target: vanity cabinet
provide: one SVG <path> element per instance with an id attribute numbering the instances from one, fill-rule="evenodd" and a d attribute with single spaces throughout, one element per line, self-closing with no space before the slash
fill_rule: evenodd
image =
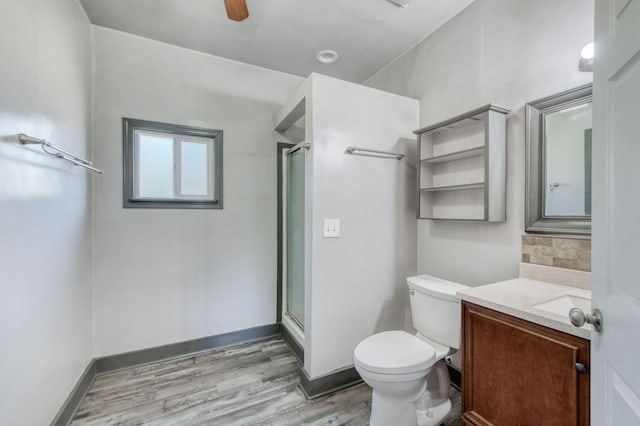
<path id="1" fill-rule="evenodd" d="M 523 425 L 568 426 L 575 425 L 586 426 L 590 425 L 589 408 L 589 384 L 590 342 L 580 338 L 467 302 L 462 301 L 463 342 L 462 419 L 465 425 L 483 426 L 488 425 L 504 426 Z"/>
<path id="2" fill-rule="evenodd" d="M 480 221 L 501 222 L 505 220 L 506 203 L 506 115 L 508 110 L 490 104 L 485 106 L 430 126 L 414 131 L 418 139 L 418 184 L 417 190 L 419 219 Z"/>

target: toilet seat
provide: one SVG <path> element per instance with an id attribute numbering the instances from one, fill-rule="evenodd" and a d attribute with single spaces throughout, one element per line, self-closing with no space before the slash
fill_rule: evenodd
<path id="1" fill-rule="evenodd" d="M 436 363 L 436 350 L 426 342 L 404 331 L 389 331 L 375 334 L 365 339 L 354 350 L 354 361 L 362 368 L 371 372 L 383 374 L 401 374 L 418 372 L 429 368 Z"/>

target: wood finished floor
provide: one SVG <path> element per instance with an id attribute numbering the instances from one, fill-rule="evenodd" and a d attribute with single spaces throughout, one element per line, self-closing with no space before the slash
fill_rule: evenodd
<path id="1" fill-rule="evenodd" d="M 310 425 L 369 425 L 371 390 L 367 385 L 361 384 L 309 402 L 298 387 L 297 361 L 282 339 L 278 337 L 227 348 L 219 349 L 97 376 L 74 416 L 72 425 Z M 457 409 L 449 418 L 459 417 L 459 397 L 453 402 Z"/>

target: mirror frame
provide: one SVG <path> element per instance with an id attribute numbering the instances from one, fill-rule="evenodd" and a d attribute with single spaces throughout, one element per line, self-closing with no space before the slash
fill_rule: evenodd
<path id="1" fill-rule="evenodd" d="M 525 207 L 525 232 L 532 233 L 591 235 L 591 216 L 545 216 L 544 192 L 545 184 L 545 133 L 543 128 L 545 115 L 558 111 L 570 106 L 592 101 L 592 84 L 588 84 L 541 99 L 526 104 L 525 111 L 526 140 Z"/>

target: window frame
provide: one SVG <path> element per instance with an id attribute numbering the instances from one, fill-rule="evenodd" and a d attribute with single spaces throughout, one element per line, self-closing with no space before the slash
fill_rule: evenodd
<path id="1" fill-rule="evenodd" d="M 219 130 L 172 124 L 128 118 L 123 118 L 123 208 L 183 209 L 223 209 L 223 131 Z M 176 198 L 167 199 L 157 198 L 138 198 L 136 192 L 136 157 L 138 146 L 136 142 L 137 134 L 148 132 L 174 135 L 174 164 L 180 160 L 180 156 L 175 157 L 175 151 L 180 141 L 205 143 L 203 139 L 213 140 L 213 147 L 207 149 L 208 155 L 207 163 L 212 165 L 207 168 L 209 184 L 213 178 L 213 185 L 209 185 L 213 192 L 212 196 L 186 196 L 176 191 Z M 175 176 L 174 185 L 179 185 L 180 180 L 179 167 Z"/>

